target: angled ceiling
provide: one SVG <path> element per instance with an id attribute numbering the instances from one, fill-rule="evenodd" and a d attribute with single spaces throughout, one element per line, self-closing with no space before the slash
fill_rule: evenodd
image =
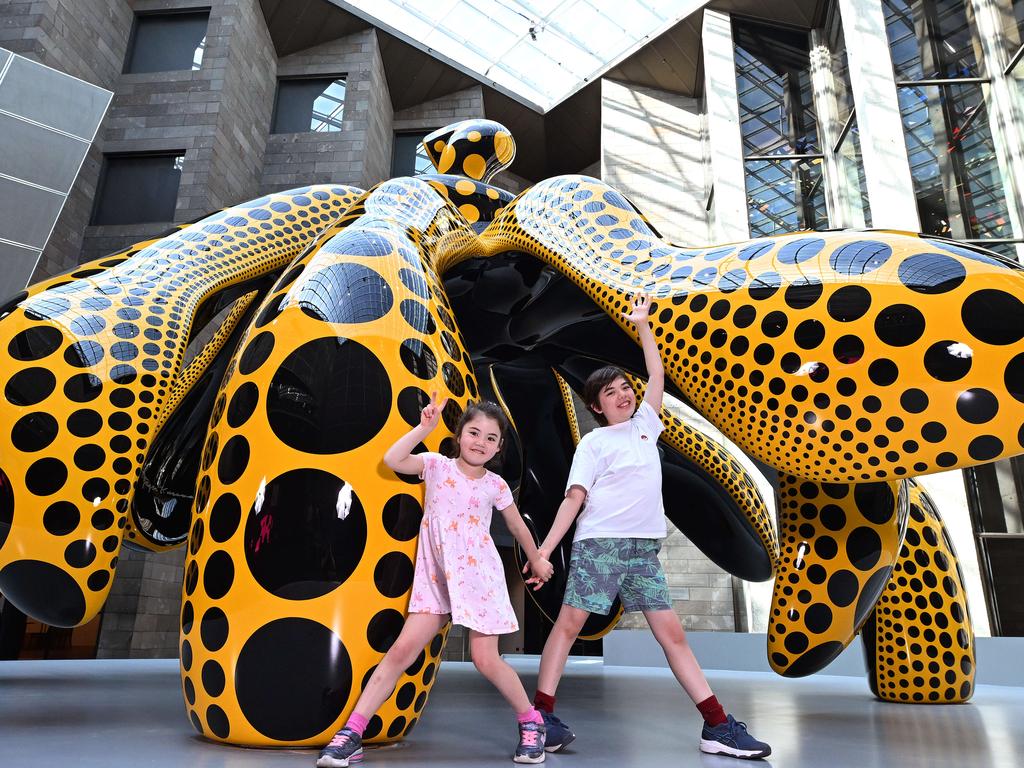
<path id="1" fill-rule="evenodd" d="M 703 6 L 707 0 L 618 0 L 614 4 L 604 0 L 384 0 L 330 0 L 334 4 L 434 56 L 542 114 L 549 111 L 599 77 L 613 64 L 634 52 Z"/>
<path id="2" fill-rule="evenodd" d="M 520 147 L 512 172 L 533 181 L 555 174 L 576 172 L 600 159 L 600 80 L 601 76 L 693 96 L 701 92 L 701 31 L 704 6 L 754 19 L 806 29 L 822 26 L 829 0 L 711 0 L 616 0 L 615 21 L 595 8 L 606 8 L 608 0 L 489 0 L 485 7 L 492 20 L 486 22 L 469 0 L 259 0 L 278 56 L 284 56 L 372 27 L 376 29 L 393 107 L 397 111 L 477 85 L 483 86 L 485 115 L 508 126 Z M 595 67 L 571 70 L 545 47 L 554 41 L 559 49 L 587 44 L 603 52 L 586 60 Z M 403 31 L 393 26 L 402 14 L 416 18 Z M 594 34 L 617 36 L 614 45 L 600 46 Z M 537 78 L 552 81 L 543 94 L 535 88 Z M 507 80 L 521 68 L 521 85 Z M 567 71 L 574 78 L 566 91 Z M 504 23 L 503 30 L 487 25 Z"/>
<path id="3" fill-rule="evenodd" d="M 693 96 L 702 90 L 701 51 L 701 32 L 703 20 L 703 8 L 680 22 L 605 73 L 606 77 Z M 808 30 L 822 25 L 829 0 L 790 0 L 771 2 L 763 0 L 714 0 L 705 4 L 708 8 L 757 20 Z"/>

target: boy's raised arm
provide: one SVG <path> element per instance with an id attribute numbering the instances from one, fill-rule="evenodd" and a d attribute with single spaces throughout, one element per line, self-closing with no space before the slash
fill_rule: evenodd
<path id="1" fill-rule="evenodd" d="M 651 328 L 649 319 L 651 303 L 649 294 L 641 294 L 634 297 L 631 311 L 625 318 L 636 325 L 639 339 L 641 343 L 648 375 L 648 382 L 644 397 L 645 401 L 657 412 L 661 409 L 664 391 L 664 368 L 655 338 Z"/>

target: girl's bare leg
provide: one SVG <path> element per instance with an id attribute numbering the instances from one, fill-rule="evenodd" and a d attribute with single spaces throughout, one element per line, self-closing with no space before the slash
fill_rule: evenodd
<path id="1" fill-rule="evenodd" d="M 470 629 L 470 647 L 472 661 L 481 674 L 496 687 L 517 714 L 530 710 L 532 706 L 524 687 L 517 673 L 498 653 L 498 636 L 484 634 Z"/>
<path id="2" fill-rule="evenodd" d="M 441 615 L 421 613 L 410 613 L 407 618 L 399 636 L 376 668 L 356 704 L 354 712 L 368 719 L 371 718 L 391 693 L 397 681 L 404 671 L 414 662 L 424 647 L 431 639 L 449 620 L 449 614 Z"/>

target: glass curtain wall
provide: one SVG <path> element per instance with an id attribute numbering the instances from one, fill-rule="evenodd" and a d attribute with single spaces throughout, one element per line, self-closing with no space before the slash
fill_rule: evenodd
<path id="1" fill-rule="evenodd" d="M 808 33 L 763 25 L 734 18 L 733 27 L 736 73 L 751 236 L 769 236 L 805 229 L 822 229 L 828 227 L 823 167 L 811 82 Z"/>
<path id="2" fill-rule="evenodd" d="M 854 227 L 871 227 L 872 223 L 861 153 L 860 135 L 850 79 L 849 64 L 840 15 L 836 3 L 831 9 L 826 27 L 836 111 L 838 134 L 833 145 L 829 148 L 834 157 L 838 177 L 835 182 L 841 189 L 845 210 L 842 225 Z"/>
<path id="3" fill-rule="evenodd" d="M 980 54 L 981 48 L 973 19 L 964 0 L 882 0 L 906 143 L 923 232 L 974 242 L 1015 257 L 1015 238 L 1007 206 L 1007 198 L 991 132 L 984 88 L 992 79 Z"/>

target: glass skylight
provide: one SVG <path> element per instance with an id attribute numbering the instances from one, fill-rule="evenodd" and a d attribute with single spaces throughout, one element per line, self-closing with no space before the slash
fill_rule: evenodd
<path id="1" fill-rule="evenodd" d="M 699 0 L 332 0 L 335 4 L 397 35 L 407 42 L 442 59 L 541 112 L 548 111 L 663 32 L 705 4 Z"/>

